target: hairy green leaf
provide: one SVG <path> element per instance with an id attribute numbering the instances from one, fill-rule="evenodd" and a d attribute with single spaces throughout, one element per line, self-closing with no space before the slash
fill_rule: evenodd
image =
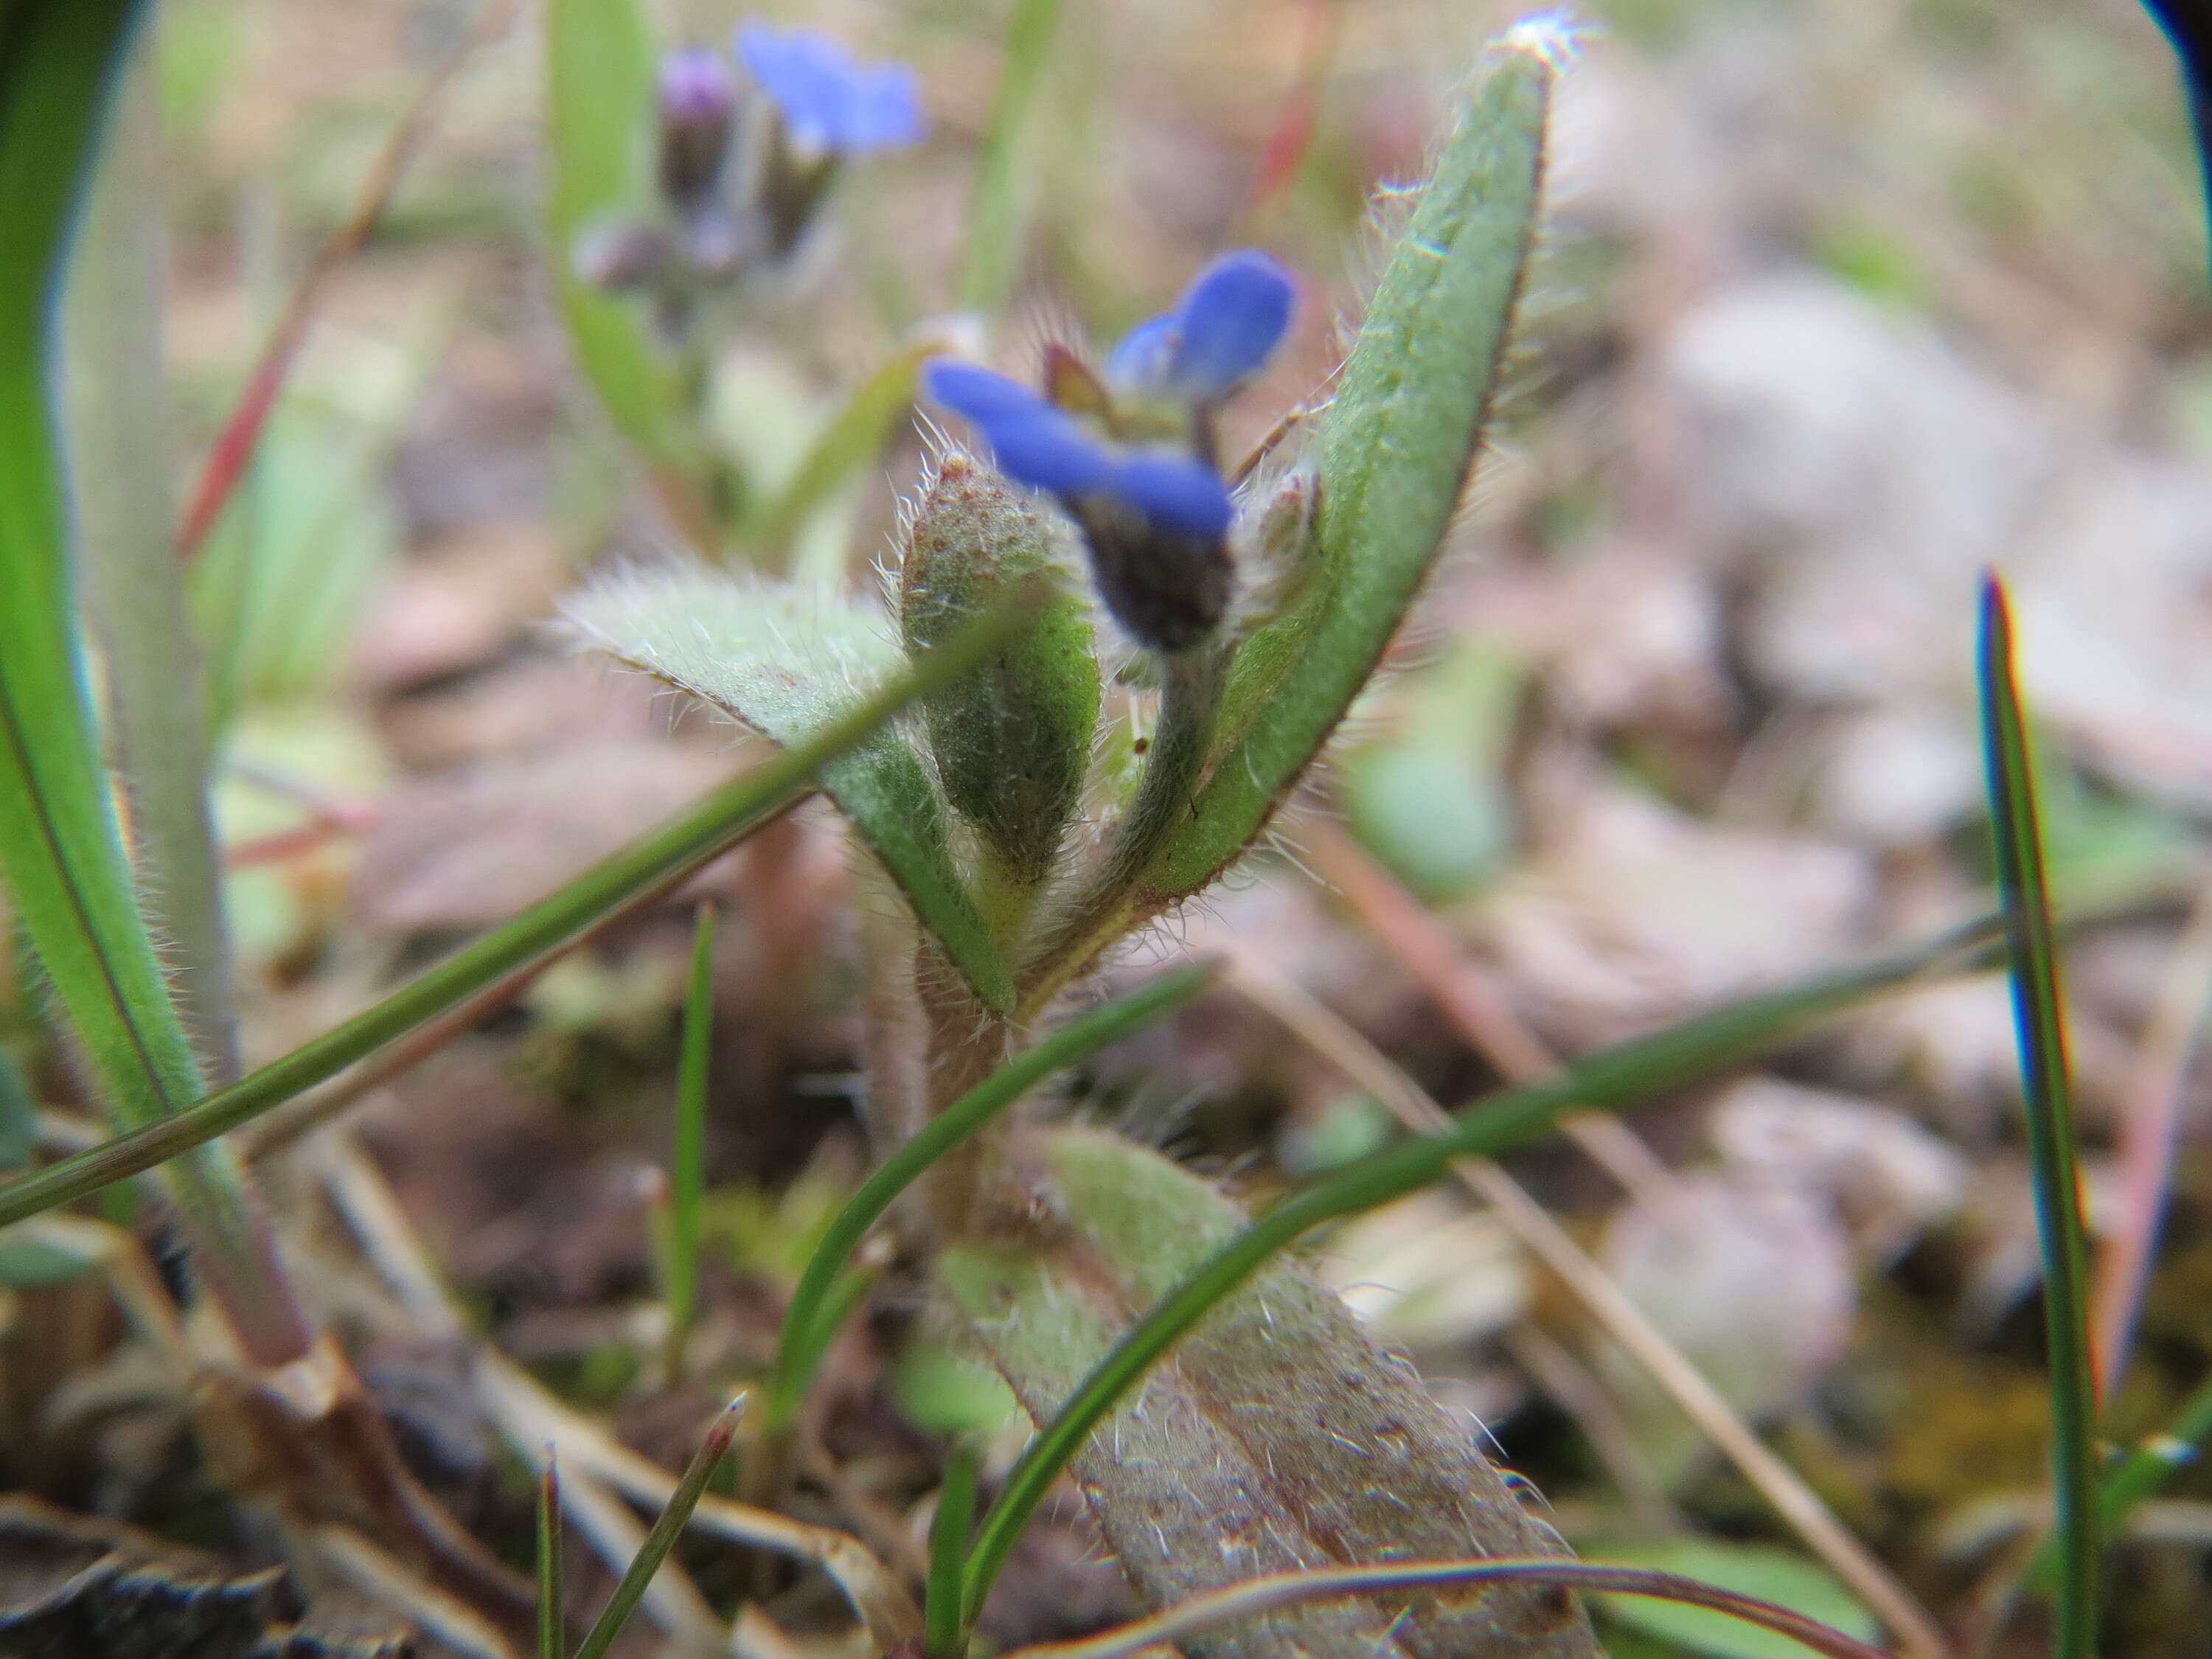
<path id="1" fill-rule="evenodd" d="M 1455 1157 L 1491 1156 L 1546 1130 L 1569 1109 L 1608 1109 L 1639 1102 L 1716 1073 L 1801 1032 L 1810 1023 L 1980 950 L 1996 932 L 1994 920 L 1985 920 L 1861 966 L 1733 1003 L 1591 1054 L 1557 1076 L 1500 1091 L 1457 1114 L 1452 1128 L 1382 1148 L 1296 1193 L 1231 1237 L 1143 1316 L 1070 1393 L 1017 1463 L 977 1532 L 969 1565 L 969 1605 L 978 1606 L 1036 1504 L 1120 1399 L 1173 1344 L 1279 1250 L 1323 1222 L 1374 1207 L 1440 1178 Z"/>
<path id="2" fill-rule="evenodd" d="M 1329 406 L 1318 418 L 1318 562 L 1287 614 L 1263 627 L 1237 653 L 1222 713 L 1220 756 L 1186 830 L 1154 858 L 1146 883 L 1162 898 L 1199 890 L 1258 834 L 1280 797 L 1315 757 L 1378 662 L 1430 569 L 1457 507 L 1474 459 L 1534 237 L 1543 170 L 1546 123 L 1559 43 L 1548 25 L 1520 26 L 1487 50 L 1456 125 L 1389 259 Z"/>
<path id="3" fill-rule="evenodd" d="M 696 572 L 626 574 L 605 583 L 570 602 L 566 615 L 580 636 L 617 659 L 700 698 L 780 744 L 795 745 L 824 729 L 905 666 L 905 655 L 878 621 L 830 595 L 805 593 L 775 583 Z M 885 728 L 823 769 L 823 783 L 855 830 L 896 878 L 925 927 L 988 1006 L 1010 1009 L 1014 997 L 1010 973 L 955 863 L 944 798 L 913 744 L 897 731 Z"/>
<path id="4" fill-rule="evenodd" d="M 230 954 L 207 790 L 207 709 L 172 528 L 171 454 L 162 341 L 163 225 L 160 190 L 161 127 L 150 40 L 140 41 L 119 100 L 113 134 L 94 180 L 64 295 L 64 388 L 86 607 L 98 639 L 123 785 L 130 805 L 137 890 L 160 921 L 175 1000 L 205 1076 L 217 1085 L 235 1080 L 240 1070 Z"/>
<path id="5" fill-rule="evenodd" d="M 16 914 L 100 1079 L 112 1120 L 127 1127 L 150 1126 L 187 1106 L 201 1091 L 201 1073 L 138 908 L 104 775 L 82 651 L 54 412 L 50 407 L 53 304 L 78 190 L 138 7 L 125 0 L 20 0 L 0 17 L 0 861 Z M 208 1147 L 177 1172 L 173 1185 L 201 1246 L 201 1267 L 218 1280 L 249 1341 L 271 1352 L 285 1346 L 288 1301 L 264 1255 L 234 1160 Z"/>
<path id="6" fill-rule="evenodd" d="M 337 1028 L 177 1115 L 115 1139 L 0 1188 L 0 1227 L 85 1195 L 178 1156 L 270 1110 L 440 1016 L 448 1014 L 568 947 L 626 906 L 679 881 L 803 798 L 826 763 L 863 741 L 909 702 L 975 666 L 1019 619 L 1005 613 L 984 619 L 811 738 L 726 784 L 697 806 L 600 864 Z"/>
<path id="7" fill-rule="evenodd" d="M 1161 1607 L 1258 1574 L 1405 1559 L 1565 1553 L 1408 1368 L 1377 1350 L 1340 1299 L 1297 1264 L 1278 1260 L 1213 1310 L 1126 1401 L 1071 1465 L 1123 1566 L 1148 1603 Z M 1127 1322 L 1241 1230 L 1246 1218 L 1227 1198 L 1154 1152 L 1110 1135 L 1066 1130 L 1049 1138 L 1042 1159 L 1055 1223 L 1050 1237 L 963 1245 L 946 1254 L 942 1276 L 977 1336 L 1033 1416 L 1042 1422 L 1108 1353 Z M 1426 1655 L 1432 1659 L 1552 1659 L 1595 1653 L 1587 1625 L 1571 1602 L 1535 1587 L 1504 1586 L 1447 1601 L 1344 1603 L 1289 1608 L 1194 1641 L 1188 1650 L 1206 1659 L 1249 1659 L 1289 1651 L 1341 1659 Z"/>

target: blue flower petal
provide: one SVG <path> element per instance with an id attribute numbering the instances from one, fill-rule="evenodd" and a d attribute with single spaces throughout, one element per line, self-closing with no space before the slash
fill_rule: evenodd
<path id="1" fill-rule="evenodd" d="M 1046 404 L 1039 414 L 1027 417 L 980 423 L 989 441 L 999 471 L 1015 482 L 1067 498 L 1115 486 L 1117 468 L 1113 453 L 1074 420 Z"/>
<path id="2" fill-rule="evenodd" d="M 1133 388 L 1147 388 L 1163 384 L 1177 343 L 1178 318 L 1175 313 L 1158 315 L 1135 325 L 1112 351 L 1105 365 L 1106 378 L 1115 385 Z"/>
<path id="3" fill-rule="evenodd" d="M 897 63 L 884 63 L 869 67 L 855 76 L 841 149 L 852 153 L 904 147 L 918 143 L 926 134 L 927 124 L 921 107 L 917 79 L 910 66 Z"/>
<path id="4" fill-rule="evenodd" d="M 1249 248 L 1221 256 L 1202 270 L 1186 291 L 1174 314 L 1179 330 L 1163 379 L 1172 388 L 1191 397 L 1224 394 L 1259 370 L 1278 345 L 1288 326 L 1296 288 L 1285 270 L 1268 254 Z"/>
<path id="5" fill-rule="evenodd" d="M 983 368 L 954 360 L 938 359 L 926 366 L 923 380 L 931 398 L 967 418 L 980 430 L 991 448 L 997 468 L 1008 477 L 1024 485 L 1065 495 L 1079 495 L 1108 486 L 1115 465 L 1112 453 L 1076 422 L 1031 388 Z"/>
<path id="6" fill-rule="evenodd" d="M 1048 402 L 1032 388 L 989 369 L 953 358 L 934 358 L 926 365 L 922 377 L 929 397 L 980 425 L 988 425 L 1002 418 L 1022 417 L 1049 411 Z"/>
<path id="7" fill-rule="evenodd" d="M 921 137 L 926 127 L 912 70 L 900 64 L 860 64 L 834 38 L 811 29 L 779 30 L 757 20 L 748 20 L 737 32 L 737 52 L 754 79 L 775 104 L 795 142 L 847 154 L 911 144 Z"/>
<path id="8" fill-rule="evenodd" d="M 1233 520 L 1234 509 L 1227 486 L 1214 470 L 1194 457 L 1164 453 L 1141 453 L 1124 458 L 1113 466 L 1105 487 L 1139 509 L 1156 526 L 1208 540 L 1224 535 Z"/>

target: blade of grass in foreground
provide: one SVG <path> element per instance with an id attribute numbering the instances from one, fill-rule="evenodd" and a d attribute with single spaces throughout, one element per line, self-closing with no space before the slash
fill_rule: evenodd
<path id="1" fill-rule="evenodd" d="M 768 1424 L 773 1432 L 788 1425 L 817 1365 L 852 1303 L 836 1294 L 845 1265 L 868 1231 L 897 1198 L 937 1160 L 1054 1073 L 1079 1063 L 1103 1048 L 1187 1002 L 1212 981 L 1210 967 L 1193 965 L 1170 970 L 1123 997 L 1088 1012 L 1026 1051 L 962 1097 L 884 1160 L 835 1216 L 804 1270 L 787 1310 L 767 1401 Z"/>
<path id="2" fill-rule="evenodd" d="M 971 1437 L 956 1443 L 949 1457 L 929 1534 L 929 1563 L 925 1601 L 925 1659 L 959 1659 L 965 1651 L 964 1631 L 960 1618 L 962 1568 L 972 1530 L 982 1448 Z"/>
<path id="3" fill-rule="evenodd" d="M 957 678 L 1022 623 L 1018 605 L 978 622 L 811 738 L 730 782 L 680 818 L 612 857 L 337 1028 L 178 1115 L 94 1147 L 0 1189 L 0 1226 L 84 1195 L 168 1160 L 267 1111 L 447 1010 L 500 976 L 562 949 L 609 913 L 647 890 L 674 883 L 799 800 L 821 766 L 862 742 L 907 703 Z"/>
<path id="4" fill-rule="evenodd" d="M 2004 937 L 2013 974 L 2013 1014 L 2020 1025 L 2020 1066 L 2028 1114 L 2028 1155 L 2035 1180 L 2035 1219 L 2044 1250 L 2044 1320 L 2051 1372 L 2051 1475 L 2059 1548 L 2059 1659 L 2088 1659 L 2097 1643 L 2097 1389 L 2088 1342 L 2088 1279 L 2081 1239 L 2081 1187 L 2075 1171 L 2073 1112 L 2066 1075 L 2066 1018 L 2059 1001 L 2059 969 L 2028 755 L 2028 738 L 2013 670 L 2013 617 L 1996 576 L 1982 580 L 1982 741 L 1989 766 L 1989 815 L 1997 854 L 1997 886 L 2004 897 Z"/>
<path id="5" fill-rule="evenodd" d="M 545 1465 L 538 1479 L 537 1498 L 537 1643 L 538 1659 L 563 1659 L 564 1646 L 562 1567 L 561 1559 L 562 1529 L 557 1468 L 553 1448 L 548 1446 Z"/>
<path id="6" fill-rule="evenodd" d="M 708 1430 L 699 1449 L 576 1654 L 575 1659 L 602 1659 L 633 1613 L 700 1501 L 713 1474 L 731 1446 L 746 1401 L 741 1395 L 725 1407 Z"/>
<path id="7" fill-rule="evenodd" d="M 2057 1659 L 2087 1659 L 2094 1650 L 2100 1561 L 2094 1439 L 2098 1407 L 2087 1322 L 2085 1256 L 2058 969 L 2025 726 L 2014 676 L 2010 615 L 2002 586 L 1993 574 L 1984 578 L 1978 672 L 1991 817 L 2020 1043 L 2032 1170 L 2044 1266 L 2044 1291 L 2052 1411 L 2052 1471 L 2059 1559 Z"/>
<path id="8" fill-rule="evenodd" d="M 127 0 L 20 0 L 0 15 L 0 860 L 15 912 L 96 1074 L 112 1121 L 127 1128 L 158 1127 L 200 1094 L 203 1077 L 139 908 L 104 772 L 78 622 L 56 418 L 52 404 L 54 305 L 80 189 L 98 139 L 108 89 L 125 62 L 139 7 Z M 203 1274 L 227 1310 L 250 1357 L 269 1364 L 295 1357 L 307 1340 L 297 1312 L 258 1227 L 234 1162 L 211 1148 L 174 1172 L 170 1185 L 187 1220 Z"/>
<path id="9" fill-rule="evenodd" d="M 1452 1129 L 1385 1148 L 1288 1197 L 1234 1237 L 1139 1321 L 1026 1447 L 979 1528 L 966 1570 L 962 1609 L 970 1626 L 1013 1543 L 1060 1470 L 1123 1394 L 1170 1345 L 1273 1254 L 1325 1221 L 1386 1203 L 1440 1177 L 1454 1158 L 1493 1156 L 1549 1128 L 1568 1110 L 1622 1108 L 1717 1073 L 1801 1033 L 1809 1024 L 1942 966 L 1964 961 L 1997 935 L 1998 920 L 1987 918 L 1850 969 L 1729 1005 L 1601 1051 L 1553 1077 L 1500 1091 L 1456 1114 Z"/>

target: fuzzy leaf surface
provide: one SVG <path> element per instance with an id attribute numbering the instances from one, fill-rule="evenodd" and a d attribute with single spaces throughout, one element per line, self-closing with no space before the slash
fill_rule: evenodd
<path id="1" fill-rule="evenodd" d="M 1161 1607 L 1263 1572 L 1436 1555 L 1539 1555 L 1564 1553 L 1407 1366 L 1376 1350 L 1339 1299 L 1296 1262 L 1279 1259 L 1216 1307 L 1139 1386 L 1078 1454 L 1071 1468 L 1144 1600 Z M 940 1271 L 951 1296 L 1031 1415 L 1043 1421 L 1110 1347 L 1129 1319 L 1177 1283 L 1245 1221 L 1236 1204 L 1155 1152 L 1107 1134 L 1066 1130 L 1049 1137 L 1042 1158 L 1067 1237 L 1010 1246 L 966 1245 L 948 1253 Z M 1407 1598 L 1290 1607 L 1193 1640 L 1189 1651 L 1207 1659 L 1304 1652 L 1329 1659 L 1418 1655 L 1423 1659 L 1566 1659 L 1595 1652 L 1588 1626 L 1567 1598 L 1518 1586 L 1472 1595 Z"/>
<path id="2" fill-rule="evenodd" d="M 1146 880 L 1156 895 L 1170 899 L 1200 889 L 1245 848 L 1344 715 L 1407 611 L 1443 541 L 1474 464 L 1536 229 L 1556 43 L 1526 24 L 1487 49 L 1454 130 L 1390 258 L 1318 431 L 1317 567 L 1289 612 L 1259 629 L 1237 653 L 1224 704 L 1218 758 L 1188 830 L 1154 861 Z"/>
<path id="3" fill-rule="evenodd" d="M 78 190 L 98 137 L 109 88 L 125 58 L 137 7 L 123 0 L 24 0 L 0 16 L 0 860 L 13 908 L 90 1060 L 118 1127 L 143 1127 L 185 1108 L 200 1094 L 203 1078 L 139 908 L 100 759 L 79 627 L 56 412 L 51 406 L 53 296 L 61 275 Z M 259 1258 L 234 1161 L 212 1146 L 197 1152 L 178 1171 L 174 1188 L 202 1242 L 217 1247 L 207 1266 L 250 1274 Z"/>
<path id="4" fill-rule="evenodd" d="M 582 638 L 620 661 L 705 701 L 774 741 L 789 747 L 822 732 L 908 666 L 905 654 L 876 619 L 834 599 L 768 582 L 686 571 L 623 575 L 586 592 L 567 606 L 568 618 Z M 987 1004 L 1001 1010 L 1012 1006 L 1012 978 L 955 863 L 944 798 L 911 741 L 888 726 L 823 769 L 823 785 L 859 834 L 895 877 L 921 921 Z"/>

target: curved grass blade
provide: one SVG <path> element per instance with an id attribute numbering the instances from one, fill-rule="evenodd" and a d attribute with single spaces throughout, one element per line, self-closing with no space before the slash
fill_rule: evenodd
<path id="1" fill-rule="evenodd" d="M 109 88 L 125 60 L 139 7 L 127 0 L 21 0 L 0 15 L 0 862 L 15 914 L 99 1079 L 112 1120 L 128 1129 L 158 1127 L 201 1093 L 202 1075 L 136 899 L 101 763 L 78 625 L 56 422 L 51 403 L 54 302 L 82 182 L 97 140 Z M 174 1172 L 171 1183 L 198 1246 L 198 1265 L 228 1308 L 251 1354 L 265 1361 L 292 1358 L 307 1339 L 232 1159 L 211 1148 Z"/>
<path id="2" fill-rule="evenodd" d="M 1050 58 L 1062 0 L 1017 0 L 1004 41 L 1000 82 L 988 134 L 977 166 L 960 294 L 963 308 L 994 315 L 1003 309 L 1012 288 L 1021 251 L 1024 142 Z"/>
<path id="3" fill-rule="evenodd" d="M 1004 1659 L 1127 1659 L 1209 1629 L 1304 1602 L 1395 1590 L 1415 1590 L 1508 1581 L 1553 1585 L 1584 1591 L 1646 1596 L 1710 1608 L 1790 1638 L 1829 1659 L 1889 1659 L 1881 1650 L 1790 1608 L 1683 1576 L 1646 1569 L 1550 1558 L 1492 1559 L 1446 1562 L 1413 1562 L 1272 1574 L 1207 1595 L 1097 1636 L 1016 1648 Z"/>
<path id="4" fill-rule="evenodd" d="M 1991 817 L 2021 1051 L 2028 1138 L 2043 1260 L 2046 1334 L 2052 1406 L 2052 1471 L 2059 1559 L 2057 1651 L 2060 1659 L 2087 1659 L 2095 1644 L 2100 1568 L 2095 1439 L 2098 1404 L 2087 1318 L 2085 1249 L 2058 967 L 2025 724 L 2014 676 L 2010 615 L 2002 585 L 1992 573 L 1983 580 L 1978 672 Z"/>
<path id="5" fill-rule="evenodd" d="M 771 1431 L 787 1425 L 851 1302 L 836 1294 L 848 1262 L 869 1230 L 905 1190 L 938 1160 L 1045 1079 L 1188 1002 L 1212 981 L 1211 967 L 1195 964 L 1170 970 L 1120 999 L 1091 1011 L 1027 1050 L 939 1114 L 878 1167 L 833 1218 L 803 1272 L 786 1313 L 765 1408 Z"/>
<path id="6" fill-rule="evenodd" d="M 575 1659 L 602 1659 L 633 1613 L 706 1491 L 708 1482 L 732 1443 L 746 1400 L 741 1395 L 725 1407 L 708 1430 L 698 1449 L 598 1619 L 576 1651 Z"/>
<path id="7" fill-rule="evenodd" d="M 945 349 L 943 342 L 927 337 L 897 351 L 854 388 L 843 404 L 818 434 L 788 483 L 763 514 L 755 536 L 760 567 L 778 573 L 787 568 L 794 543 L 811 519 L 852 479 L 881 454 L 896 423 L 912 404 L 917 375 L 923 361 Z"/>
<path id="8" fill-rule="evenodd" d="M 1486 51 L 1457 125 L 1391 257 L 1319 429 L 1318 567 L 1306 592 L 1288 614 L 1257 631 L 1237 653 L 1222 710 L 1223 752 L 1184 831 L 1154 860 L 1146 879 L 1158 896 L 1171 898 L 1200 889 L 1258 835 L 1282 793 L 1317 753 L 1382 656 L 1431 568 L 1459 503 L 1474 460 L 1534 237 L 1544 173 L 1546 121 L 1563 40 L 1551 24 L 1519 26 Z"/>
<path id="9" fill-rule="evenodd" d="M 568 603 L 566 620 L 586 641 L 623 664 L 699 698 L 763 735 L 787 744 L 803 742 L 905 664 L 906 654 L 878 620 L 833 595 L 763 580 L 738 580 L 715 572 L 632 573 L 603 582 Z M 945 795 L 916 746 L 897 730 L 883 729 L 823 768 L 823 784 L 850 824 L 894 878 L 923 926 L 988 1006 L 1008 1011 L 1015 1000 L 1012 976 L 957 863 Z"/>
<path id="10" fill-rule="evenodd" d="M 866 739 L 903 706 L 965 672 L 1022 623 L 1018 607 L 978 623 L 804 743 L 729 782 L 690 811 L 601 864 L 337 1028 L 170 1119 L 148 1125 L 0 1188 L 0 1226 L 81 1197 L 168 1160 L 256 1117 L 436 1017 L 504 975 L 564 948 L 613 909 L 655 888 L 672 884 L 801 799 L 821 767 Z"/>
<path id="11" fill-rule="evenodd" d="M 1721 1072 L 1800 1033 L 1808 1024 L 1970 955 L 1996 936 L 1998 919 L 1986 918 L 1862 966 L 1734 1003 L 1598 1052 L 1556 1076 L 1500 1091 L 1455 1115 L 1452 1129 L 1389 1146 L 1290 1196 L 1227 1242 L 1137 1322 L 1024 1449 L 978 1530 L 965 1574 L 963 1614 L 971 1622 L 1026 1521 L 1070 1457 L 1122 1395 L 1168 1347 L 1268 1257 L 1321 1223 L 1386 1203 L 1440 1177 L 1454 1158 L 1492 1156 L 1551 1127 L 1566 1110 L 1621 1108 Z"/>

